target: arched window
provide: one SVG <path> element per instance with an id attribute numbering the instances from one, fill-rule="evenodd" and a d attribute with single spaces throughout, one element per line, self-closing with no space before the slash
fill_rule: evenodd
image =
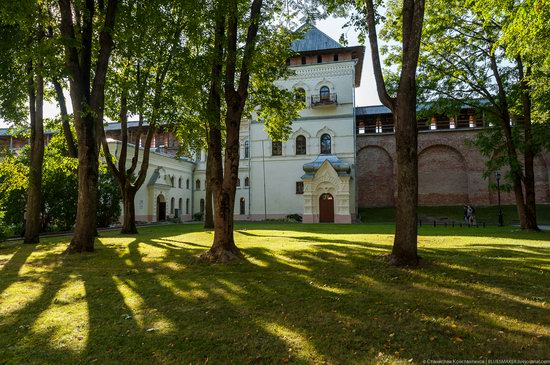
<path id="1" fill-rule="evenodd" d="M 247 139 L 244 144 L 244 158 L 249 158 L 249 142 Z"/>
<path id="2" fill-rule="evenodd" d="M 296 100 L 297 100 L 301 101 L 305 103 L 306 101 L 306 94 L 305 89 L 301 88 L 297 88 L 295 91 L 295 96 Z"/>
<path id="3" fill-rule="evenodd" d="M 236 187 L 240 187 L 241 181 L 240 183 L 240 178 L 237 178 L 237 180 Z"/>
<path id="4" fill-rule="evenodd" d="M 190 200 L 188 197 L 186 200 L 186 214 L 189 214 L 190 208 Z"/>
<path id="5" fill-rule="evenodd" d="M 186 189 L 189 189 L 190 187 L 190 182 L 188 178 L 186 181 Z"/>
<path id="6" fill-rule="evenodd" d="M 328 134 L 323 134 L 321 137 L 320 141 L 321 143 L 321 154 L 331 154 L 331 136 Z"/>
<path id="7" fill-rule="evenodd" d="M 203 214 L 204 214 L 205 208 L 205 201 L 206 200 L 202 199 L 200 201 L 200 213 Z"/>
<path id="8" fill-rule="evenodd" d="M 171 199 L 171 203 L 170 210 L 171 214 L 174 214 L 175 204 L 175 198 L 172 197 Z"/>
<path id="9" fill-rule="evenodd" d="M 238 214 L 242 215 L 245 215 L 245 199 L 243 196 L 240 200 L 240 213 Z"/>
<path id="10" fill-rule="evenodd" d="M 320 89 L 320 100 L 323 101 L 329 101 L 330 99 L 330 90 L 328 86 L 322 86 Z"/>
<path id="11" fill-rule="evenodd" d="M 249 181 L 249 177 L 246 177 L 244 181 L 244 185 L 245 187 L 249 187 L 250 185 Z"/>
<path id="12" fill-rule="evenodd" d="M 182 188 L 182 179 L 181 176 L 178 180 L 178 188 Z"/>
<path id="13" fill-rule="evenodd" d="M 183 212 L 182 210 L 183 206 L 183 199 L 181 198 L 179 198 L 178 205 L 178 217 L 182 217 L 181 216 Z"/>
<path id="14" fill-rule="evenodd" d="M 196 190 L 200 190 L 201 188 L 201 183 L 199 179 L 197 179 L 196 182 Z"/>
<path id="15" fill-rule="evenodd" d="M 171 187 L 174 187 L 175 181 L 175 176 L 171 176 L 171 178 L 169 175 L 170 184 L 171 182 Z"/>
<path id="16" fill-rule="evenodd" d="M 303 135 L 299 135 L 296 139 L 296 155 L 306 155 L 306 139 Z"/>

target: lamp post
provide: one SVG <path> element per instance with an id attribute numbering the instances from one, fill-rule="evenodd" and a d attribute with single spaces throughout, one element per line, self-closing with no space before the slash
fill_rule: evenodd
<path id="1" fill-rule="evenodd" d="M 500 184 L 500 180 L 501 176 L 500 172 L 496 172 L 495 176 L 496 178 L 497 185 L 498 203 L 498 210 L 499 208 L 498 217 L 498 226 L 502 227 L 504 225 L 503 222 L 503 216 L 501 206 Z"/>

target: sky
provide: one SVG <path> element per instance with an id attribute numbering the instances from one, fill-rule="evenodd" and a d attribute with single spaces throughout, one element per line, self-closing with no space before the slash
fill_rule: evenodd
<path id="1" fill-rule="evenodd" d="M 360 87 L 356 89 L 356 106 L 378 105 L 381 104 L 377 95 L 375 83 L 372 68 L 370 48 L 367 46 L 365 50 L 365 54 L 363 62 L 363 67 Z M 351 29 L 342 29 L 346 21 L 344 18 L 336 18 L 332 17 L 327 19 L 318 21 L 316 27 L 335 40 L 338 41 L 342 33 L 345 33 L 348 41 L 348 46 L 354 46 L 359 45 L 358 38 L 358 33 Z M 60 114 L 56 102 L 46 102 L 44 109 L 44 118 L 52 118 Z M 66 93 L 68 112 L 71 113 L 72 109 L 68 93 Z M 0 127 L 8 127 L 4 121 L 0 120 Z"/>

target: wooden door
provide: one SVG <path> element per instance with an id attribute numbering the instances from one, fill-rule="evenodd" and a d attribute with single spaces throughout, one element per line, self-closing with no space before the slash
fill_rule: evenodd
<path id="1" fill-rule="evenodd" d="M 331 194 L 325 193 L 320 196 L 319 201 L 320 218 L 319 221 L 321 223 L 334 223 L 334 199 Z"/>

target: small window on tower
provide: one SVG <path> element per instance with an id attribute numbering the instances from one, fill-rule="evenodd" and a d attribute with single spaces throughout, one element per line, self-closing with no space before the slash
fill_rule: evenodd
<path id="1" fill-rule="evenodd" d="M 306 64 L 306 58 L 307 57 L 303 56 L 301 58 L 301 63 L 302 65 Z"/>
<path id="2" fill-rule="evenodd" d="M 338 54 L 334 54 L 333 59 L 334 61 L 338 61 L 339 59 L 339 55 Z"/>
<path id="3" fill-rule="evenodd" d="M 296 183 L 296 194 L 303 194 L 304 192 L 304 185 L 303 181 L 299 181 L 297 182 Z"/>
<path id="4" fill-rule="evenodd" d="M 322 57 L 323 56 L 319 55 L 317 57 L 317 63 L 322 63 Z"/>

